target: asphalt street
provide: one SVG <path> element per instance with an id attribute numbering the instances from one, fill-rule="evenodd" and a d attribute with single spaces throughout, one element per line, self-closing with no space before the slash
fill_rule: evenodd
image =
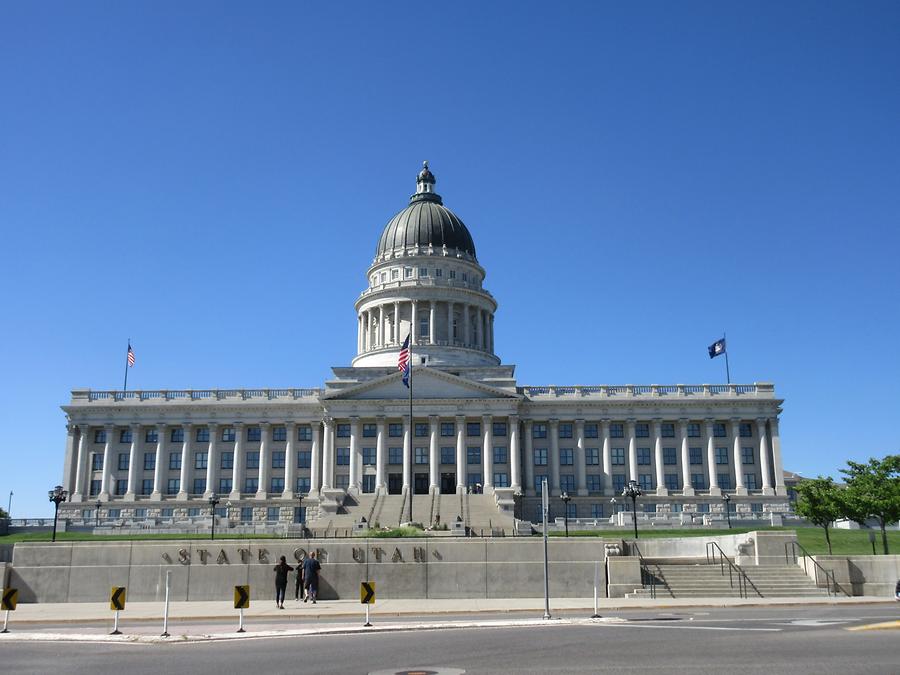
<path id="1" fill-rule="evenodd" d="M 278 638 L 248 638 L 215 642 L 148 644 L 90 644 L 47 642 L 7 642 L 0 645 L 0 660 L 6 673 L 48 673 L 63 669 L 67 674 L 127 671 L 128 675 L 157 675 L 161 672 L 208 673 L 394 673 L 412 671 L 427 673 L 579 673 L 612 672 L 720 673 L 724 672 L 761 673 L 900 673 L 900 630 L 849 630 L 855 628 L 900 619 L 900 608 L 890 605 L 873 606 L 700 609 L 677 611 L 636 610 L 615 612 L 616 623 L 561 625 L 552 619 L 539 626 L 419 630 L 376 634 L 297 636 Z M 576 612 L 570 618 L 585 618 L 585 612 Z"/>

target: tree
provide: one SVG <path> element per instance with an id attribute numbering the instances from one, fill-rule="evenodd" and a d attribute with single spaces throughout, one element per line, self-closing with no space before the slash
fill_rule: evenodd
<path id="1" fill-rule="evenodd" d="M 0 519 L 4 519 L 8 518 L 8 514 L 5 509 L 0 508 Z"/>
<path id="2" fill-rule="evenodd" d="M 796 513 L 816 526 L 824 529 L 829 555 L 832 555 L 832 546 L 829 533 L 829 528 L 834 521 L 844 515 L 843 490 L 836 485 L 831 477 L 820 477 L 813 479 L 800 481 L 795 488 L 798 498 L 795 508 Z"/>
<path id="3" fill-rule="evenodd" d="M 848 468 L 840 471 L 846 477 L 845 504 L 845 515 L 862 525 L 869 518 L 877 518 L 881 530 L 884 554 L 889 553 L 886 529 L 886 524 L 900 519 L 900 453 L 880 459 L 872 458 L 866 463 L 859 463 L 848 461 Z"/>

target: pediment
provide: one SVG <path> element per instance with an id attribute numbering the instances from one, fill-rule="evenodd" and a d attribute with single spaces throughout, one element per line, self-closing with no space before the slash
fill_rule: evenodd
<path id="1" fill-rule="evenodd" d="M 447 373 L 426 368 L 416 368 L 413 372 L 413 395 L 416 400 L 461 399 L 508 399 L 513 400 L 521 398 L 519 394 Z M 409 396 L 409 389 L 402 383 L 402 374 L 398 372 L 381 378 L 352 387 L 325 393 L 322 400 L 406 400 Z"/>

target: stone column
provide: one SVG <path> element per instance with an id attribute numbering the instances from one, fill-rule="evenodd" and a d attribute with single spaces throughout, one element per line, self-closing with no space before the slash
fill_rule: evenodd
<path id="1" fill-rule="evenodd" d="M 375 318 L 374 313 L 370 308 L 367 312 L 368 317 L 367 340 L 366 338 L 367 345 L 367 349 L 371 351 L 375 347 L 374 342 L 374 320 Z"/>
<path id="2" fill-rule="evenodd" d="M 467 347 L 470 343 L 470 307 L 467 303 L 462 305 L 463 317 L 463 331 L 462 346 Z"/>
<path id="3" fill-rule="evenodd" d="M 638 474 L 636 450 L 635 423 L 635 419 L 628 419 L 626 423 L 628 442 L 629 472 L 629 480 L 638 481 Z"/>
<path id="4" fill-rule="evenodd" d="M 271 426 L 269 422 L 260 422 L 260 433 L 259 459 L 257 499 L 266 499 L 268 494 L 270 478 L 271 458 L 271 449 L 269 440 Z"/>
<path id="5" fill-rule="evenodd" d="M 655 472 L 657 485 L 656 494 L 659 496 L 668 496 L 668 490 L 665 486 L 663 457 L 661 431 L 661 419 L 653 419 L 653 427 L 655 442 L 654 460 L 655 462 Z"/>
<path id="6" fill-rule="evenodd" d="M 492 452 L 493 448 L 492 421 L 493 419 L 491 415 L 483 415 L 482 420 L 483 431 L 482 435 L 483 441 L 483 487 L 486 489 L 493 488 L 493 456 Z"/>
<path id="7" fill-rule="evenodd" d="M 110 497 L 110 484 L 112 480 L 112 472 L 111 468 L 112 458 L 112 444 L 114 440 L 115 427 L 107 424 L 104 428 L 106 436 L 106 441 L 104 446 L 103 467 L 101 475 L 101 491 L 99 497 L 100 501 L 109 501 Z"/>
<path id="8" fill-rule="evenodd" d="M 775 494 L 781 496 L 786 496 L 787 494 L 784 477 L 780 442 L 779 425 L 779 421 L 777 417 L 772 417 L 769 421 L 771 436 L 773 460 L 773 464 L 775 479 Z"/>
<path id="9" fill-rule="evenodd" d="M 466 458 L 465 435 L 465 416 L 456 416 L 455 420 L 457 437 L 456 444 L 457 493 L 465 492 L 466 484 Z"/>
<path id="10" fill-rule="evenodd" d="M 79 424 L 78 429 L 80 436 L 78 446 L 74 493 L 72 494 L 71 501 L 76 502 L 82 502 L 88 491 L 85 487 L 89 449 L 89 425 Z"/>
<path id="11" fill-rule="evenodd" d="M 453 312 L 454 302 L 447 302 L 447 339 L 448 345 L 454 345 L 453 328 Z"/>
<path id="12" fill-rule="evenodd" d="M 418 344 L 417 333 L 417 300 L 410 300 L 411 310 L 410 343 L 411 345 Z"/>
<path id="13" fill-rule="evenodd" d="M 206 490 L 203 496 L 207 500 L 215 493 L 217 493 L 217 483 L 219 460 L 217 449 L 218 424 L 214 423 L 208 424 L 209 435 L 206 476 Z"/>
<path id="14" fill-rule="evenodd" d="M 429 415 L 429 466 L 430 472 L 429 491 L 432 492 L 438 491 L 440 487 L 440 475 L 439 440 L 439 416 L 435 415 Z"/>
<path id="15" fill-rule="evenodd" d="M 394 301 L 394 317 L 392 325 L 393 333 L 393 343 L 397 345 L 401 345 L 402 341 L 400 334 L 400 305 L 399 301 Z"/>
<path id="16" fill-rule="evenodd" d="M 434 345 L 436 341 L 436 330 L 435 326 L 436 320 L 436 302 L 431 300 L 430 304 L 429 323 L 429 343 Z"/>
<path id="17" fill-rule="evenodd" d="M 742 465 L 740 430 L 740 419 L 734 417 L 731 422 L 731 428 L 733 440 L 733 457 L 735 481 L 735 495 L 747 495 L 748 492 L 745 486 Z"/>
<path id="18" fill-rule="evenodd" d="M 321 468 L 322 464 L 321 447 L 321 428 L 322 424 L 320 420 L 310 420 L 311 434 L 311 452 L 310 475 L 310 495 L 318 496 L 322 484 L 321 479 Z"/>
<path id="19" fill-rule="evenodd" d="M 168 429 L 165 424 L 160 424 L 156 426 L 157 434 L 157 446 L 155 462 L 154 481 L 153 491 L 151 495 L 151 499 L 157 501 L 162 498 L 163 478 L 165 467 L 167 466 L 165 462 L 165 446 L 166 436 Z"/>
<path id="20" fill-rule="evenodd" d="M 77 471 L 77 447 L 75 437 L 77 426 L 71 423 L 67 423 L 67 432 L 64 471 L 62 485 L 69 495 L 73 495 L 75 490 L 74 485 L 75 478 Z"/>
<path id="21" fill-rule="evenodd" d="M 493 326 L 494 322 L 494 318 L 492 314 L 489 317 L 489 336 L 490 348 L 489 350 L 492 354 L 494 351 L 494 330 Z"/>
<path id="22" fill-rule="evenodd" d="M 559 422 L 558 418 L 549 420 L 550 438 L 549 458 L 550 468 L 550 475 L 549 488 L 551 497 L 560 495 L 560 487 L 559 474 L 560 470 L 559 457 L 558 428 Z"/>
<path id="23" fill-rule="evenodd" d="M 604 495 L 613 495 L 612 472 L 610 445 L 610 421 L 604 418 L 601 422 L 602 448 L 603 476 L 603 485 Z"/>
<path id="24" fill-rule="evenodd" d="M 695 493 L 690 481 L 690 465 L 689 442 L 687 432 L 688 420 L 683 418 L 679 420 L 679 429 L 681 445 L 682 493 L 685 496 L 694 496 Z"/>
<path id="25" fill-rule="evenodd" d="M 514 415 L 510 415 L 508 419 L 509 432 L 510 476 L 511 481 L 510 486 L 515 493 L 522 493 L 521 478 L 521 457 L 519 447 L 519 422 L 518 417 Z"/>
<path id="26" fill-rule="evenodd" d="M 191 424 L 182 424 L 183 434 L 180 478 L 179 482 L 180 486 L 177 499 L 184 500 L 188 499 L 189 489 L 188 483 L 191 475 L 190 468 L 190 446 Z"/>
<path id="27" fill-rule="evenodd" d="M 359 472 L 360 464 L 358 460 L 361 453 L 360 446 L 360 424 L 359 417 L 354 416 L 350 418 L 351 428 L 350 444 L 349 485 L 348 492 L 358 495 L 361 490 L 361 481 Z"/>
<path id="28" fill-rule="evenodd" d="M 759 448 L 760 466 L 762 485 L 762 493 L 765 495 L 774 495 L 774 491 L 772 488 L 770 462 L 766 432 L 766 418 L 759 418 L 756 420 L 759 443 Z"/>
<path id="29" fill-rule="evenodd" d="M 125 497 L 125 501 L 134 501 L 136 497 L 138 476 L 140 439 L 141 425 L 133 422 L 130 426 L 132 437 L 132 441 L 130 445 L 130 449 L 127 490 Z"/>
<path id="30" fill-rule="evenodd" d="M 586 462 L 585 451 L 584 422 L 583 418 L 575 420 L 576 432 L 575 464 L 576 474 L 576 482 L 577 494 L 585 497 L 588 493 L 586 482 Z"/>
<path id="31" fill-rule="evenodd" d="M 363 323 L 362 316 L 361 312 L 358 316 L 358 333 L 357 348 L 358 354 L 363 353 Z"/>
<path id="32" fill-rule="evenodd" d="M 533 420 L 527 418 L 524 423 L 524 436 L 525 458 L 524 466 L 525 468 L 525 489 L 524 491 L 526 495 L 535 495 L 534 478 L 534 464 L 533 441 Z"/>
<path id="33" fill-rule="evenodd" d="M 243 423 L 236 423 L 233 425 L 234 431 L 233 462 L 232 475 L 232 490 L 229 496 L 230 500 L 240 500 L 241 493 L 243 489 L 243 484 L 245 460 L 243 443 L 244 433 L 244 427 Z"/>
<path id="34" fill-rule="evenodd" d="M 404 492 L 408 492 L 411 488 L 412 437 L 411 420 L 408 415 L 403 415 L 403 459 L 402 465 L 403 487 Z"/>
<path id="35" fill-rule="evenodd" d="M 378 345 L 380 347 L 384 347 L 386 343 L 385 318 L 385 308 L 383 304 L 379 306 L 379 319 L 377 335 Z"/>
<path id="36" fill-rule="evenodd" d="M 382 494 L 386 493 L 385 458 L 385 418 L 379 415 L 376 420 L 376 428 L 377 432 L 376 439 L 376 493 Z"/>
<path id="37" fill-rule="evenodd" d="M 721 495 L 721 491 L 718 486 L 716 465 L 715 460 L 715 444 L 713 432 L 713 419 L 707 419 L 705 425 L 707 437 L 707 455 L 709 483 L 709 495 Z"/>
<path id="38" fill-rule="evenodd" d="M 294 442 L 297 433 L 296 428 L 296 423 L 289 420 L 286 424 L 285 468 L 285 484 L 284 489 L 281 495 L 282 499 L 294 499 L 294 495 L 296 490 L 296 479 L 297 459 L 295 455 Z"/>
<path id="39" fill-rule="evenodd" d="M 324 427 L 322 461 L 322 489 L 327 490 L 333 488 L 334 464 L 334 419 L 326 415 L 323 421 Z"/>
<path id="40" fill-rule="evenodd" d="M 486 345 L 485 315 L 484 310 L 479 308 L 478 310 L 478 348 L 485 351 Z"/>

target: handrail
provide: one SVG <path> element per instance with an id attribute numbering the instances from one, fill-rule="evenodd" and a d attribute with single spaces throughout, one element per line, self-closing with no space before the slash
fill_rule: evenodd
<path id="1" fill-rule="evenodd" d="M 647 564 L 636 542 L 629 542 L 629 548 L 633 548 L 637 553 L 641 571 L 641 577 L 642 587 L 647 587 L 647 580 L 649 579 L 651 599 L 656 599 L 656 579 L 655 575 L 651 573 Z"/>
<path id="2" fill-rule="evenodd" d="M 785 548 L 786 562 L 796 564 L 798 560 L 796 549 L 800 549 L 804 558 L 809 560 L 814 564 L 815 576 L 815 583 L 818 588 L 819 584 L 819 571 L 821 570 L 825 577 L 826 590 L 830 598 L 832 594 L 836 595 L 839 589 L 846 597 L 853 597 L 842 586 L 837 583 L 833 570 L 828 570 L 815 560 L 805 547 L 795 540 L 792 540 L 785 543 Z M 793 556 L 793 560 L 791 562 L 791 556 Z M 831 585 L 828 584 L 830 578 Z"/>
<path id="3" fill-rule="evenodd" d="M 739 594 L 741 598 L 748 598 L 747 586 L 750 585 L 761 598 L 762 594 L 749 578 L 744 570 L 737 565 L 726 555 L 717 542 L 706 542 L 706 549 L 707 565 L 711 560 L 714 565 L 716 561 L 716 551 L 718 551 L 720 568 L 721 573 L 724 577 L 725 562 L 728 566 L 730 586 L 734 589 L 734 576 L 737 575 L 738 587 Z"/>

